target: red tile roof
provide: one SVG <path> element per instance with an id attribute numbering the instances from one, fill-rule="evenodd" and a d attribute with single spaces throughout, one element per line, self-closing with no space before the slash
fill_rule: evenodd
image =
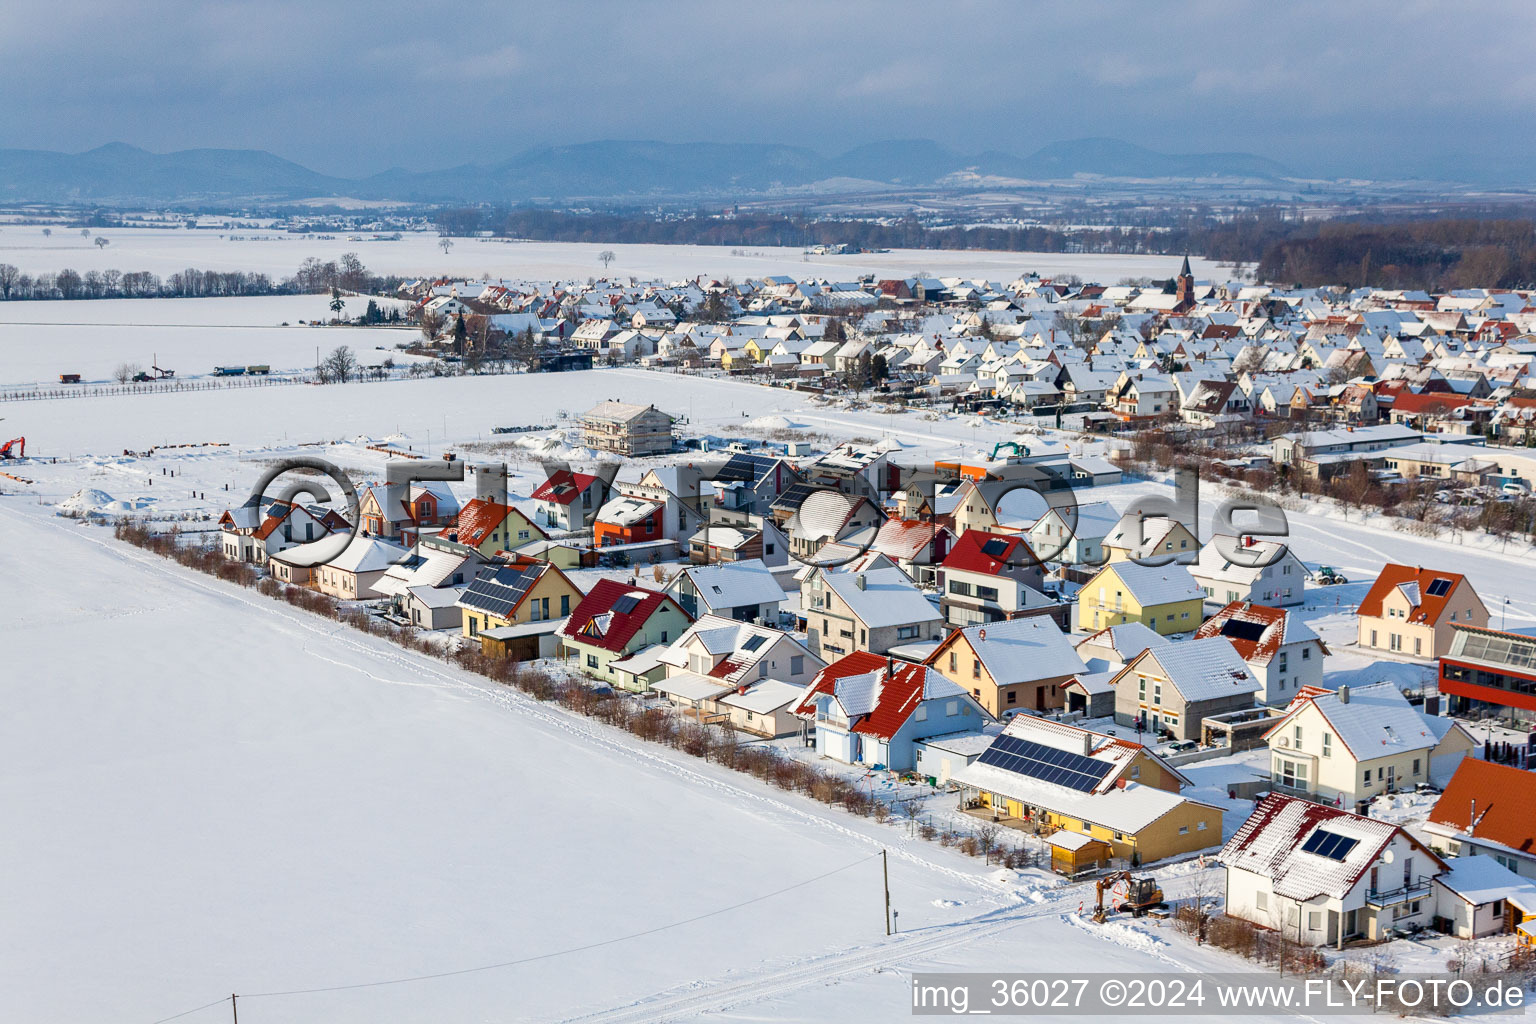
<path id="1" fill-rule="evenodd" d="M 598 478 L 592 475 L 576 473 L 568 470 L 560 470 L 548 477 L 531 495 L 532 500 L 549 502 L 562 505 L 569 505 Z"/>
<path id="2" fill-rule="evenodd" d="M 1473 404 L 1474 400 L 1466 396 L 1445 392 L 1421 393 L 1404 392 L 1397 395 L 1392 405 L 1392 412 L 1414 415 L 1446 413 L 1466 405 Z"/>
<path id="3" fill-rule="evenodd" d="M 1224 636 L 1229 640 L 1244 662 L 1266 664 L 1272 660 L 1286 640 L 1286 625 L 1288 612 L 1284 609 L 1235 600 L 1215 613 L 1197 629 L 1194 639 Z M 1229 623 L 1250 624 L 1256 629 L 1248 630 L 1233 627 Z M 1327 647 L 1318 640 L 1324 654 L 1329 653 Z M 1255 638 L 1250 635 L 1257 630 L 1260 634 Z"/>
<path id="4" fill-rule="evenodd" d="M 1007 568 L 1040 565 L 1038 558 L 1022 536 L 1002 534 L 972 529 L 964 532 L 956 540 L 953 548 L 942 563 L 943 568 L 997 575 Z M 994 551 L 990 554 L 983 548 L 991 541 L 1001 542 L 1001 547 L 994 545 Z"/>
<path id="5" fill-rule="evenodd" d="M 1475 804 L 1478 818 L 1471 835 L 1522 851 L 1536 854 L 1536 774 L 1512 767 L 1475 759 L 1469 756 L 1462 761 L 1428 816 L 1429 821 L 1447 825 L 1465 833 Z"/>
<path id="6" fill-rule="evenodd" d="M 1395 588 L 1404 584 L 1417 584 L 1419 600 L 1409 614 L 1408 622 L 1436 624 L 1452 595 L 1456 594 L 1465 578 L 1460 574 L 1393 564 L 1387 564 L 1358 607 L 1357 615 L 1361 617 L 1381 617 L 1383 599 Z M 1449 579 L 1451 584 L 1444 594 L 1434 595 L 1429 594 L 1430 584 L 1437 578 Z"/>
<path id="7" fill-rule="evenodd" d="M 613 652 L 622 651 L 655 611 L 669 603 L 682 612 L 686 622 L 692 619 L 667 595 L 618 580 L 601 579 L 573 610 L 566 624 L 558 631 L 561 635 L 578 642 Z M 622 613 L 612 610 L 619 599 L 632 594 L 640 599 L 634 608 Z"/>
<path id="8" fill-rule="evenodd" d="M 475 498 L 464 505 L 458 516 L 457 531 L 458 542 L 476 548 L 503 522 L 511 511 L 511 505 L 499 503 L 489 499 Z"/>
<path id="9" fill-rule="evenodd" d="M 958 693 L 962 692 L 934 670 L 924 666 L 863 652 L 855 652 L 841 658 L 821 671 L 806 690 L 795 714 L 814 716 L 817 707 L 809 700 L 815 694 L 833 694 L 840 679 L 879 672 L 874 710 L 854 721 L 850 731 L 889 740 L 893 738 L 921 703 L 932 676 Z"/>

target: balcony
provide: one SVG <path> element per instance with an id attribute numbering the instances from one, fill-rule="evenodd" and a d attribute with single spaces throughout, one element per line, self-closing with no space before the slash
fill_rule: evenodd
<path id="1" fill-rule="evenodd" d="M 1377 910 L 1417 900 L 1429 898 L 1432 893 L 1430 876 L 1421 876 L 1415 880 L 1393 889 L 1378 889 L 1372 888 L 1367 890 L 1366 905 Z"/>

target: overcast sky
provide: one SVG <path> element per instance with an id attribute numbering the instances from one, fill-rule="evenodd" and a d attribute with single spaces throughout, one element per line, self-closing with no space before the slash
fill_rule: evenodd
<path id="1" fill-rule="evenodd" d="M 360 175 L 396 166 L 420 170 L 505 158 L 533 145 L 609 138 L 781 142 L 834 153 L 871 140 L 928 137 L 967 153 L 991 149 L 1024 154 L 1055 140 L 1108 135 L 1169 152 L 1240 150 L 1268 156 L 1298 171 L 1435 174 L 1472 162 L 1518 163 L 1536 157 L 1535 3 L 1145 2 L 1112 3 L 814 2 L 519 3 L 275 2 L 8 0 L 0 45 L 0 146 L 78 151 L 116 140 L 158 151 L 199 147 L 262 148 L 331 174 Z"/>

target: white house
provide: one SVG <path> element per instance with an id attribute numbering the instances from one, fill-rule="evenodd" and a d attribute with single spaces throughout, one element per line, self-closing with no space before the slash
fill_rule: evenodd
<path id="1" fill-rule="evenodd" d="M 1200 549 L 1199 556 L 1189 567 L 1190 573 L 1201 587 L 1208 600 L 1224 604 L 1239 601 L 1281 607 L 1303 603 L 1306 567 L 1284 543 L 1249 538 L 1213 538 Z"/>
<path id="2" fill-rule="evenodd" d="M 1393 929 L 1429 925 L 1435 913 L 1434 877 L 1446 869 L 1445 862 L 1397 825 L 1274 793 L 1261 802 L 1222 850 L 1217 860 L 1226 868 L 1226 913 L 1284 933 L 1286 940 L 1307 946 L 1342 945 L 1351 938 L 1382 939 Z"/>
<path id="3" fill-rule="evenodd" d="M 1260 685 L 1255 698 L 1263 704 L 1288 704 L 1304 687 L 1322 688 L 1324 673 L 1324 660 L 1330 652 L 1317 634 L 1293 613 L 1277 608 L 1236 600 L 1208 618 L 1196 632 L 1195 639 L 1221 635 L 1229 639 Z"/>

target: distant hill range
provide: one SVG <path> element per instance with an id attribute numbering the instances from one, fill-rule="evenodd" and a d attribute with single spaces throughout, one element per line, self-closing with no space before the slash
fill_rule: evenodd
<path id="1" fill-rule="evenodd" d="M 805 148 L 767 144 L 676 143 L 605 141 L 531 149 L 505 161 L 422 172 L 392 170 L 357 180 L 324 175 L 264 151 L 203 149 L 157 154 L 118 142 L 77 154 L 0 148 L 0 202 L 143 203 L 187 203 L 255 199 L 274 201 L 335 197 L 429 203 L 670 197 L 743 197 L 777 190 L 855 187 L 854 182 L 909 188 L 963 183 L 981 177 L 1051 181 L 1087 175 L 1126 179 L 1279 179 L 1288 173 L 1278 162 L 1244 153 L 1164 154 L 1114 139 L 1092 138 L 1052 144 L 1026 157 L 996 152 L 964 156 L 927 139 L 871 143 L 830 158 Z"/>

